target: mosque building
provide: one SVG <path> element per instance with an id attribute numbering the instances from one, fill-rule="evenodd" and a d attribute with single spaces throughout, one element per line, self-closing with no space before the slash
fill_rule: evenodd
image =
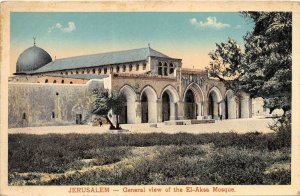
<path id="1" fill-rule="evenodd" d="M 182 67 L 182 59 L 171 57 L 151 48 L 150 46 L 143 48 L 72 57 L 53 60 L 47 52 L 35 44 L 20 54 L 16 64 L 16 73 L 9 80 L 9 127 L 58 125 L 81 124 L 87 122 L 90 117 L 89 111 L 90 91 L 95 88 L 102 89 L 115 90 L 123 93 L 126 98 L 126 104 L 120 117 L 120 122 L 129 124 L 144 123 L 158 123 L 165 122 L 178 124 L 187 123 L 200 123 L 207 120 L 250 118 L 257 113 L 252 111 L 252 100 L 245 92 L 236 97 L 232 90 L 226 88 L 222 82 L 209 78 L 206 70 L 186 69 Z M 260 116 L 268 112 L 256 106 L 256 110 L 260 110 Z"/>

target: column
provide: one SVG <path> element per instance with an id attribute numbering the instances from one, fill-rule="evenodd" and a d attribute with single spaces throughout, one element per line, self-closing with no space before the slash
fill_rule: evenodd
<path id="1" fill-rule="evenodd" d="M 176 120 L 175 111 L 175 103 L 174 102 L 170 102 L 170 120 Z"/>
<path id="2" fill-rule="evenodd" d="M 159 99 L 157 101 L 157 122 L 162 122 L 162 101 L 163 100 Z"/>
<path id="3" fill-rule="evenodd" d="M 141 111 L 142 113 L 141 106 L 141 102 L 140 101 L 136 101 L 136 119 L 135 123 L 141 123 L 141 119 L 142 121 L 141 116 L 142 118 L 142 114 Z"/>
<path id="4" fill-rule="evenodd" d="M 249 110 L 249 97 L 247 96 L 243 96 L 241 99 L 241 118 L 248 118 L 250 117 L 249 113 L 250 115 Z"/>
<path id="5" fill-rule="evenodd" d="M 202 109 L 203 111 L 201 102 L 197 102 L 196 105 L 197 103 L 197 118 L 196 116 L 197 120 L 202 120 L 203 118 L 203 116 Z"/>

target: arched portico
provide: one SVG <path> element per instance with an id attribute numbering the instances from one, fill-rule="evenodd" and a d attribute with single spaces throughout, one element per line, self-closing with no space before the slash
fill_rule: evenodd
<path id="1" fill-rule="evenodd" d="M 197 84 L 193 82 L 194 83 L 189 84 L 185 90 L 183 98 L 184 108 L 184 117 L 187 119 L 192 119 L 201 118 L 202 115 L 203 117 L 203 102 L 204 98 L 203 97 L 203 93 L 201 89 Z"/>
<path id="2" fill-rule="evenodd" d="M 163 122 L 166 121 L 170 120 L 174 120 L 178 119 L 178 105 L 179 97 L 178 93 L 174 87 L 170 85 L 167 85 L 163 90 L 160 97 L 158 109 L 159 113 L 159 120 Z"/>
<path id="3" fill-rule="evenodd" d="M 125 124 L 127 123 L 132 124 L 136 123 L 136 94 L 131 86 L 127 85 L 125 85 L 120 89 L 120 93 L 122 93 L 126 98 L 126 104 L 120 116 L 120 123 L 124 123 Z"/>
<path id="4" fill-rule="evenodd" d="M 141 106 L 141 115 L 140 113 L 142 123 L 153 123 L 157 122 L 157 95 L 154 89 L 150 86 L 146 86 L 141 92 L 140 96 Z"/>
<path id="5" fill-rule="evenodd" d="M 220 91 L 217 87 L 214 87 L 209 91 L 208 96 L 208 115 L 212 117 L 210 118 L 217 119 L 220 117 L 220 115 L 224 116 L 225 114 L 224 108 L 224 103 L 221 92 Z"/>

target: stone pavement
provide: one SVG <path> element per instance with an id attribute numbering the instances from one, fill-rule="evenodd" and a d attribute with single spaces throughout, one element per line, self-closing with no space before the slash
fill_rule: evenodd
<path id="1" fill-rule="evenodd" d="M 237 119 L 218 121 L 214 123 L 203 124 L 185 125 L 165 125 L 162 123 L 158 123 L 156 128 L 151 124 L 127 124 L 121 125 L 122 128 L 131 131 L 128 133 L 149 133 L 154 132 L 175 133 L 182 132 L 198 134 L 199 133 L 205 133 L 220 132 L 220 133 L 233 131 L 239 133 L 255 132 L 256 131 L 264 133 L 274 132 L 268 128 L 268 125 L 274 122 L 273 119 L 258 119 L 253 118 L 249 119 Z M 46 134 L 50 133 L 61 134 L 73 133 L 84 134 L 98 134 L 107 133 L 109 126 L 105 124 L 103 127 L 87 125 L 73 125 L 69 126 L 56 126 L 36 127 L 16 128 L 12 128 L 8 130 L 9 134 L 19 133 L 38 134 Z"/>

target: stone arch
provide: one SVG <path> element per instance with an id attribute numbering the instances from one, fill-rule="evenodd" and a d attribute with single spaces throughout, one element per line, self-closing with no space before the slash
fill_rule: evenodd
<path id="1" fill-rule="evenodd" d="M 225 115 L 224 110 L 224 103 L 221 92 L 220 91 L 217 87 L 214 87 L 210 89 L 208 93 L 208 115 L 212 117 L 211 118 L 215 119 L 219 119 L 220 116 L 222 119 L 221 115 L 223 116 Z"/>
<path id="2" fill-rule="evenodd" d="M 178 116 L 178 107 L 179 95 L 177 91 L 172 85 L 168 85 L 163 89 L 160 97 L 162 102 L 161 113 L 162 117 L 162 121 L 171 120 L 176 120 Z"/>
<path id="3" fill-rule="evenodd" d="M 122 111 L 122 113 L 120 116 L 120 123 L 125 123 L 134 124 L 136 121 L 136 102 L 137 98 L 136 94 L 134 90 L 131 86 L 126 84 L 120 89 L 120 93 L 124 94 L 124 95 L 126 98 L 126 105 Z"/>
<path id="4" fill-rule="evenodd" d="M 183 100 L 184 106 L 184 117 L 188 119 L 193 119 L 198 118 L 201 116 L 203 116 L 203 105 L 204 97 L 203 92 L 200 86 L 194 82 L 191 82 L 186 88 L 184 92 L 182 102 Z"/>
<path id="5" fill-rule="evenodd" d="M 157 121 L 157 94 L 155 90 L 151 86 L 147 85 L 142 90 L 140 94 L 141 108 L 141 122 L 144 123 L 156 123 Z"/>
<path id="6" fill-rule="evenodd" d="M 236 103 L 237 98 L 232 90 L 227 90 L 224 97 L 225 97 L 224 102 L 225 105 L 225 109 L 224 114 L 225 112 L 224 118 L 227 119 L 233 119 L 237 118 L 237 101 Z"/>

